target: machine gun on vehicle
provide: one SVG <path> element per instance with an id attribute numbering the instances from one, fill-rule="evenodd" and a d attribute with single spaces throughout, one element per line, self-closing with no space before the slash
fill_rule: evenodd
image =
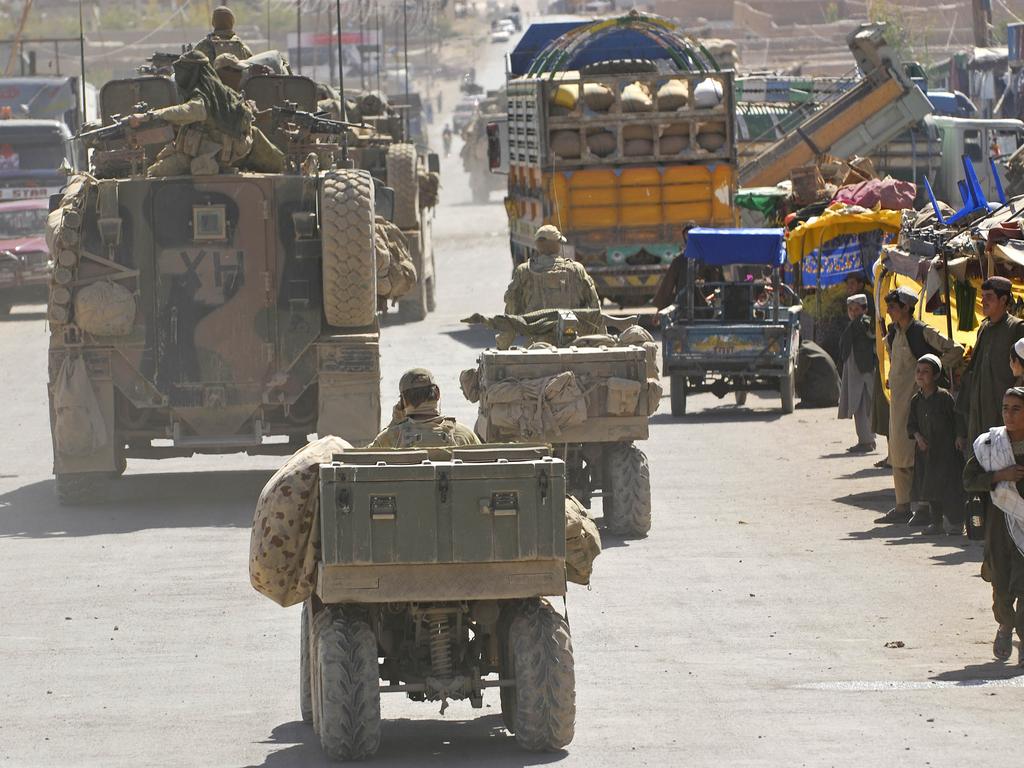
<path id="1" fill-rule="evenodd" d="M 148 105 L 144 102 L 139 102 L 133 106 L 133 114 L 143 114 L 143 119 L 136 127 L 130 124 L 131 115 L 112 115 L 110 124 L 79 133 L 76 137 L 86 148 L 97 148 L 113 142 L 122 143 L 135 148 L 156 144 L 166 143 L 174 139 L 174 129 L 169 123 L 150 114 Z"/>
<path id="2" fill-rule="evenodd" d="M 75 139 L 81 142 L 83 147 L 94 150 L 92 161 L 94 172 L 102 177 L 112 174 L 141 175 L 152 161 L 151 155 L 156 151 L 146 149 L 159 145 L 165 145 L 175 139 L 174 127 L 162 119 L 150 114 L 148 105 L 142 101 L 133 106 L 131 115 L 111 115 L 111 123 L 78 133 Z M 133 114 L 139 114 L 143 116 L 138 125 L 133 126 L 130 121 Z"/>
<path id="3" fill-rule="evenodd" d="M 165 76 L 169 76 L 173 74 L 173 63 L 185 52 L 184 48 L 182 52 L 175 52 L 157 51 L 145 60 L 147 64 L 141 65 L 137 68 L 138 74 L 148 75 Z"/>
<path id="4" fill-rule="evenodd" d="M 287 155 L 300 162 L 306 157 L 306 153 L 311 151 L 321 155 L 325 152 L 332 155 L 334 150 L 340 150 L 340 159 L 347 162 L 350 133 L 352 129 L 370 129 L 367 125 L 336 120 L 326 117 L 326 112 L 313 113 L 299 110 L 294 102 L 286 102 L 282 105 L 273 106 L 267 111 L 260 113 L 261 117 L 268 114 L 271 131 L 284 137 L 288 143 Z M 333 157 L 320 156 L 321 167 L 327 167 L 333 164 Z M 324 137 L 340 137 L 340 141 L 334 138 L 324 142 Z"/>

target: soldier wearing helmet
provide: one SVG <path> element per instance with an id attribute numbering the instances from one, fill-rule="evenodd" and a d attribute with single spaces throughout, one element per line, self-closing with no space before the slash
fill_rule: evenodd
<path id="1" fill-rule="evenodd" d="M 392 423 L 376 437 L 369 447 L 395 449 L 459 446 L 480 444 L 480 440 L 472 430 L 460 424 L 453 418 L 441 416 L 438 410 L 440 391 L 431 372 L 423 368 L 414 368 L 403 374 L 399 382 L 400 398 L 395 410 Z"/>
<path id="2" fill-rule="evenodd" d="M 174 62 L 174 77 L 182 103 L 132 116 L 128 123 L 138 125 L 149 116 L 162 119 L 177 127 L 176 140 L 162 149 L 146 173 L 151 177 L 216 174 L 231 167 L 258 172 L 281 173 L 284 168 L 284 156 L 253 123 L 253 112 L 240 96 L 220 81 L 206 56 L 198 51 L 189 51 Z"/>
<path id="3" fill-rule="evenodd" d="M 212 21 L 213 31 L 195 45 L 194 49 L 201 52 L 212 62 L 221 54 L 229 53 L 241 60 L 250 58 L 253 54 L 251 50 L 234 32 L 235 18 L 233 12 L 227 6 L 218 6 L 212 13 Z"/>
<path id="4" fill-rule="evenodd" d="M 528 262 L 517 266 L 504 296 L 506 314 L 521 315 L 529 312 L 548 309 L 564 309 L 599 308 L 600 302 L 594 282 L 582 265 L 563 256 L 561 252 L 565 240 L 558 228 L 552 225 L 544 225 L 538 229 L 535 235 L 535 249 Z"/>

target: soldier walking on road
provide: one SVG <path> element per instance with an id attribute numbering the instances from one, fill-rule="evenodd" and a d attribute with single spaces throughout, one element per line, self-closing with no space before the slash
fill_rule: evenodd
<path id="1" fill-rule="evenodd" d="M 129 123 L 136 126 L 150 117 L 162 119 L 176 126 L 177 132 L 174 142 L 164 147 L 146 173 L 152 177 L 216 174 L 230 167 L 266 173 L 281 173 L 284 169 L 284 156 L 253 123 L 253 114 L 242 98 L 220 81 L 206 56 L 196 51 L 190 51 L 174 62 L 175 82 L 183 103 L 131 116 Z"/>
<path id="2" fill-rule="evenodd" d="M 400 399 L 394 410 L 392 423 L 376 437 L 369 447 L 394 449 L 457 446 L 480 444 L 480 440 L 472 430 L 459 423 L 453 418 L 441 416 L 438 410 L 440 391 L 431 372 L 423 368 L 413 368 L 402 375 L 399 386 Z"/>
<path id="3" fill-rule="evenodd" d="M 939 357 L 943 368 L 950 371 L 960 360 L 963 353 L 962 347 L 947 339 L 929 326 L 914 318 L 913 312 L 918 300 L 917 294 L 908 288 L 901 287 L 889 292 L 885 298 L 887 311 L 892 321 L 886 338 L 890 361 L 888 384 L 890 392 L 889 453 L 896 497 L 896 506 L 883 516 L 876 519 L 875 523 L 905 523 L 911 521 L 911 499 L 916 441 L 908 435 L 907 427 L 911 401 L 917 389 L 915 379 L 918 360 L 929 352 Z M 926 522 L 931 523 L 929 511 Z"/>
<path id="4" fill-rule="evenodd" d="M 535 237 L 535 251 L 528 262 L 517 266 L 504 296 L 506 313 L 512 315 L 522 315 L 529 312 L 547 309 L 567 309 L 600 308 L 600 302 L 594 282 L 582 265 L 561 255 L 562 245 L 566 240 L 554 225 L 544 225 L 537 230 Z"/>
<path id="5" fill-rule="evenodd" d="M 252 57 L 253 53 L 249 47 L 234 33 L 235 18 L 233 12 L 227 6 L 219 6 L 213 10 L 211 19 L 213 30 L 206 37 L 194 46 L 194 50 L 201 51 L 212 63 L 221 53 L 231 53 L 239 59 L 247 59 Z"/>

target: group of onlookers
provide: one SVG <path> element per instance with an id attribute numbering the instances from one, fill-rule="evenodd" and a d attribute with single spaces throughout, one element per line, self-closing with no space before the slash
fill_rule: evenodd
<path id="1" fill-rule="evenodd" d="M 884 295 L 886 321 L 875 316 L 872 294 L 863 274 L 852 274 L 846 279 L 848 324 L 840 340 L 841 393 L 838 416 L 855 420 L 857 443 L 847 450 L 866 454 L 876 450 L 876 435 L 887 436 L 888 457 L 877 465 L 891 467 L 897 504 L 874 522 L 920 527 L 926 535 L 962 535 L 968 499 L 984 512 L 985 550 L 981 576 L 992 584 L 994 615 L 999 626 L 992 651 L 1003 661 L 1011 656 L 1013 629 L 1022 641 L 1018 662 L 1024 667 L 1024 469 L 1024 322 L 1009 312 L 1014 300 L 1011 280 L 994 275 L 981 284 L 982 321 L 967 366 L 956 377 L 965 349 L 915 317 L 919 294 L 901 286 Z M 880 368 L 875 349 L 880 334 L 888 351 L 885 371 Z"/>

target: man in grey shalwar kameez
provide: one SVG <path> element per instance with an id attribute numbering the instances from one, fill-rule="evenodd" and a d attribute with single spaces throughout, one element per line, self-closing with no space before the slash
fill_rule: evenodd
<path id="1" fill-rule="evenodd" d="M 875 440 L 872 425 L 872 404 L 876 364 L 874 346 L 873 319 L 866 313 L 869 305 L 866 294 L 860 293 L 847 297 L 847 309 L 850 322 L 840 338 L 839 349 L 842 368 L 838 418 L 843 419 L 854 418 L 858 443 L 847 450 L 852 453 L 868 453 L 875 450 Z"/>
<path id="2" fill-rule="evenodd" d="M 936 354 L 945 370 L 952 370 L 962 357 L 964 348 L 940 334 L 929 326 L 914 318 L 914 310 L 918 301 L 918 295 L 907 287 L 900 287 L 885 295 L 887 313 L 892 321 L 886 339 L 889 357 L 888 385 L 890 393 L 890 425 L 888 443 L 897 505 L 875 523 L 907 523 L 911 517 L 911 497 L 916 441 L 908 435 L 907 428 L 911 401 L 917 390 L 915 376 L 918 359 L 926 354 Z"/>

